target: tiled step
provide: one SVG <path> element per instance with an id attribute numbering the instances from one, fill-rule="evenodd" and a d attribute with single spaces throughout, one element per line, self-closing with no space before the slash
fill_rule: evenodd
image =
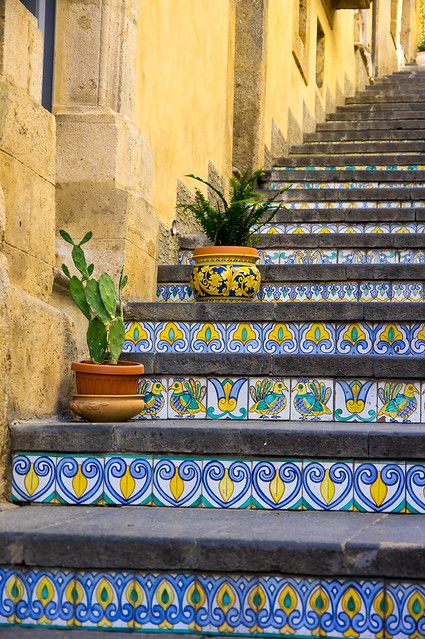
<path id="1" fill-rule="evenodd" d="M 281 180 L 272 182 L 272 189 L 279 189 L 285 186 L 293 190 L 306 189 L 357 189 L 369 190 L 374 189 L 397 189 L 402 190 L 419 189 L 423 191 L 425 187 L 425 182 L 416 180 L 408 181 L 397 180 L 391 175 L 386 175 L 384 180 L 373 179 L 369 174 L 369 180 L 338 180 L 332 181 L 332 178 L 325 182 L 317 179 L 315 175 L 303 176 L 302 181 L 298 182 L 293 180 L 290 182 L 288 176 L 281 176 Z M 282 177 L 285 177 L 286 181 L 282 181 Z M 366 175 L 360 177 L 366 178 Z"/>
<path id="2" fill-rule="evenodd" d="M 395 104 L 403 104 L 413 109 L 416 108 L 419 110 L 425 110 L 425 100 L 424 96 L 413 92 L 404 93 L 397 91 L 386 90 L 373 94 L 364 92 L 352 97 L 347 97 L 345 104 L 348 105 L 359 105 L 368 104 L 372 105 L 385 106 L 385 108 L 398 108 L 391 105 Z"/>
<path id="3" fill-rule="evenodd" d="M 12 625 L 8 627 L 3 627 L 0 631 L 2 639 L 13 639 L 17 638 L 28 639 L 64 639 L 64 631 L 61 629 L 54 628 L 37 623 L 37 625 L 32 625 L 32 623 L 25 627 L 21 625 Z M 72 628 L 72 634 L 68 639 L 106 639 L 110 634 L 110 629 L 106 626 L 97 630 L 96 629 L 82 630 L 77 627 Z M 191 635 L 183 635 L 176 633 L 161 631 L 164 639 L 177 639 L 178 636 L 182 639 L 186 639 Z M 128 639 L 128 630 L 122 632 L 114 631 L 114 639 Z M 152 634 L 148 633 L 137 632 L 137 637 L 141 639 L 151 639 Z"/>
<path id="4" fill-rule="evenodd" d="M 407 112 L 415 112 L 417 118 L 422 116 L 425 112 L 425 101 L 423 100 L 418 102 L 410 101 L 402 101 L 393 100 L 387 102 L 383 101 L 375 104 L 373 99 L 369 99 L 369 102 L 346 102 L 344 106 L 338 106 L 335 113 L 346 112 L 358 113 L 361 112 L 375 112 L 379 111 L 383 113 L 396 113 L 400 111 Z"/>
<path id="5" fill-rule="evenodd" d="M 406 120 L 416 120 L 423 119 L 425 115 L 424 111 L 408 110 L 403 108 L 403 105 L 396 110 L 374 110 L 366 109 L 356 110 L 354 106 L 348 107 L 338 107 L 336 112 L 327 115 L 327 121 L 342 121 L 340 120 L 357 122 L 362 121 L 381 121 L 383 120 L 387 122 L 391 121 Z"/>
<path id="6" fill-rule="evenodd" d="M 279 181 L 294 182 L 300 181 L 326 183 L 333 182 L 347 184 L 356 182 L 359 183 L 377 183 L 384 188 L 388 188 L 387 184 L 394 184 L 396 189 L 408 184 L 410 188 L 414 188 L 423 183 L 423 169 L 415 167 L 410 170 L 406 166 L 403 170 L 393 167 L 383 167 L 378 169 L 374 167 L 362 166 L 321 167 L 303 166 L 289 167 L 275 167 L 267 173 L 260 185 L 267 185 L 273 182 Z"/>
<path id="7" fill-rule="evenodd" d="M 339 167 L 368 167 L 392 167 L 393 171 L 403 167 L 408 167 L 414 170 L 423 170 L 425 163 L 425 154 L 409 153 L 378 154 L 376 152 L 366 155 L 346 155 L 342 154 L 338 155 L 314 155 L 305 152 L 305 155 L 300 155 L 278 157 L 274 163 L 275 169 L 285 167 L 293 168 L 298 167 L 337 167 L 340 171 Z"/>
<path id="8" fill-rule="evenodd" d="M 421 130 L 425 129 L 425 120 L 416 119 L 409 119 L 403 120 L 391 120 L 391 127 L 388 126 L 388 121 L 372 120 L 374 121 L 353 121 L 349 122 L 342 120 L 334 120 L 317 124 L 316 130 L 317 132 L 348 131 L 364 132 L 369 130 L 376 131 L 380 130 L 385 131 L 407 131 L 412 129 Z"/>
<path id="9" fill-rule="evenodd" d="M 290 151 L 291 155 L 299 155 L 308 153 L 315 154 L 337 155 L 342 154 L 350 155 L 373 154 L 379 153 L 386 154 L 403 153 L 408 154 L 421 153 L 425 153 L 425 141 L 403 141 L 395 140 L 393 141 L 375 141 L 339 142 L 305 142 L 304 144 L 291 146 Z"/>
<path id="10" fill-rule="evenodd" d="M 322 130 L 315 133 L 306 134 L 304 138 L 304 142 L 334 142 L 357 141 L 383 141 L 388 142 L 397 140 L 400 141 L 417 140 L 415 141 L 423 140 L 424 135 L 423 128 L 415 129 L 412 128 L 403 130 L 398 130 L 393 127 L 389 128 L 385 130 L 375 130 L 371 129 L 365 130 L 338 131 Z"/>

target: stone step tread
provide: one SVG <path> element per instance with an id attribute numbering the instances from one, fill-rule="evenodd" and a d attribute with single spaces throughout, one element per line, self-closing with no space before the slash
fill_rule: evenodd
<path id="1" fill-rule="evenodd" d="M 425 244 L 425 234 L 408 233 L 404 234 L 374 233 L 313 233 L 305 232 L 303 233 L 266 233 L 254 235 L 256 248 L 321 247 L 333 249 L 342 248 L 392 249 L 407 250 L 414 248 L 423 248 Z M 286 213 L 276 215 L 275 224 L 297 225 L 315 222 L 317 217 L 321 223 L 340 221 L 342 216 L 337 208 L 332 220 L 324 219 L 327 212 L 323 212 L 323 217 L 317 214 L 317 210 L 303 210 L 295 212 L 291 212 L 289 221 Z M 205 237 L 193 236 L 182 236 L 179 240 L 179 246 L 181 250 L 189 250 L 208 245 L 208 241 Z M 341 221 L 345 224 L 352 224 L 356 221 L 354 217 L 354 211 L 350 216 L 347 211 L 346 219 Z"/>
<path id="2" fill-rule="evenodd" d="M 423 140 L 424 134 L 423 128 L 417 130 L 412 128 L 403 130 L 395 130 L 387 127 L 387 130 L 373 130 L 369 129 L 365 130 L 338 131 L 326 130 L 320 130 L 315 133 L 309 133 L 304 136 L 304 142 L 348 142 L 360 140 L 361 141 L 383 141 L 387 142 L 396 141 L 404 141 L 413 140 L 418 141 Z"/>
<path id="3" fill-rule="evenodd" d="M 410 578 L 422 578 L 425 571 L 425 529 L 421 515 L 400 516 L 391 514 L 328 512 L 283 512 L 240 510 L 131 507 L 118 509 L 85 507 L 25 506 L 0 513 L 0 564 L 78 569 L 202 571 L 216 572 L 305 574 L 325 576 L 346 575 Z"/>
<path id="4" fill-rule="evenodd" d="M 306 142 L 303 144 L 290 146 L 290 155 L 300 155 L 304 153 L 317 153 L 330 155 L 334 156 L 340 154 L 353 155 L 359 155 L 363 153 L 370 154 L 378 153 L 387 154 L 394 153 L 395 151 L 408 154 L 421 153 L 425 152 L 425 141 L 408 141 L 406 142 L 397 140 L 391 141 L 379 141 L 335 142 Z M 381 157 L 385 158 L 385 154 Z"/>
<path id="5" fill-rule="evenodd" d="M 387 183 L 393 183 L 397 184 L 397 188 L 405 187 L 406 184 L 417 184 L 421 185 L 424 180 L 423 170 L 369 170 L 365 168 L 360 169 L 318 168 L 305 167 L 282 169 L 276 167 L 267 173 L 265 178 L 259 183 L 267 188 L 267 185 L 276 182 L 293 182 L 304 181 L 310 183 L 317 183 L 324 184 L 331 182 L 335 183 L 340 182 L 344 184 L 358 182 L 377 183 L 385 188 Z M 410 188 L 419 188 L 415 186 Z"/>
<path id="6" fill-rule="evenodd" d="M 283 156 L 275 159 L 274 165 L 278 167 L 296 167 L 302 166 L 306 167 L 329 166 L 333 167 L 346 166 L 382 166 L 380 165 L 395 166 L 417 165 L 423 166 L 425 163 L 425 154 L 402 154 L 398 153 L 386 154 L 368 154 L 346 155 L 342 154 L 336 155 L 314 155 L 306 153 L 304 156 L 300 154 L 295 156 Z"/>
<path id="7" fill-rule="evenodd" d="M 425 97 L 416 93 L 410 92 L 403 93 L 399 91 L 386 89 L 372 94 L 363 92 L 361 92 L 355 96 L 346 98 L 345 105 L 370 104 L 380 106 L 384 104 L 389 106 L 393 103 L 402 103 L 408 105 L 412 105 L 412 107 L 425 108 Z"/>
<path id="8" fill-rule="evenodd" d="M 393 120 L 390 128 L 387 121 L 357 121 L 349 122 L 342 120 L 334 120 L 336 119 L 322 123 L 318 123 L 316 126 L 316 132 L 347 131 L 366 131 L 370 130 L 375 131 L 401 131 L 415 129 L 423 130 L 425 127 L 425 119 L 419 119 Z"/>
<path id="9" fill-rule="evenodd" d="M 399 201 L 416 203 L 425 201 L 425 188 L 421 186 L 409 188 L 392 187 L 382 188 L 377 187 L 371 188 L 330 188 L 324 187 L 319 189 L 303 188 L 290 188 L 279 195 L 277 193 L 278 190 L 277 185 L 275 189 L 267 190 L 263 189 L 262 194 L 267 197 L 276 195 L 276 201 L 283 201 L 288 203 L 302 201 L 328 202 L 335 201 L 350 201 L 367 202 L 372 201 L 383 202 L 395 200 Z"/>
<path id="10" fill-rule="evenodd" d="M 379 122 L 384 120 L 385 122 L 415 120 L 422 120 L 425 116 L 425 112 L 421 111 L 407 110 L 385 110 L 375 111 L 366 110 L 356 111 L 352 109 L 343 112 L 343 106 L 337 111 L 327 115 L 326 122 L 341 121 L 354 122 L 352 123 L 363 122 Z"/>
<path id="11" fill-rule="evenodd" d="M 398 100 L 375 102 L 373 100 L 368 102 L 346 103 L 336 108 L 336 113 L 345 112 L 350 112 L 354 113 L 359 112 L 372 112 L 379 111 L 383 113 L 386 112 L 409 112 L 416 113 L 416 117 L 420 117 L 419 114 L 422 114 L 425 110 L 425 101 L 417 102 L 406 100 Z"/>
<path id="12" fill-rule="evenodd" d="M 241 456 L 255 458 L 327 458 L 415 460 L 425 459 L 425 424 L 415 423 L 357 423 L 256 420 L 233 421 L 205 420 L 158 419 L 154 420 L 135 420 L 118 423 L 101 423 L 69 422 L 54 420 L 13 424 L 11 431 L 11 444 L 13 452 L 53 454 L 75 453 L 86 454 L 131 453 L 156 454 Z"/>

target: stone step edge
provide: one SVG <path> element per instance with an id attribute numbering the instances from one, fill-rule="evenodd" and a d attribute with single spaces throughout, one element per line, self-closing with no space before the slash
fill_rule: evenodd
<path id="1" fill-rule="evenodd" d="M 412 460 L 425 459 L 425 424 L 413 423 L 323 422 L 290 422 L 269 420 L 250 420 L 240 423 L 217 420 L 171 420 L 160 419 L 151 421 L 134 420 L 120 423 L 95 423 L 68 421 L 15 423 L 11 428 L 11 446 L 14 453 L 96 453 L 120 453 L 173 454 L 239 456 L 255 458 L 309 457 L 314 458 L 340 458 Z"/>
<path id="2" fill-rule="evenodd" d="M 279 248 L 318 247 L 331 249 L 346 248 L 388 249 L 407 250 L 413 248 L 425 248 L 425 234 L 413 233 L 398 234 L 378 233 L 374 234 L 358 233 L 261 233 L 252 235 L 256 248 Z M 317 211 L 302 210 L 296 214 L 290 213 L 290 220 L 285 212 L 278 213 L 275 219 L 276 224 L 293 224 L 293 225 L 314 223 L 311 218 L 317 217 Z M 203 236 L 178 236 L 178 242 L 180 250 L 192 250 L 199 247 L 208 245 L 208 239 Z M 347 211 L 346 218 L 341 223 L 356 223 L 354 219 L 350 219 L 350 215 Z M 336 212 L 334 217 L 343 217 L 340 215 Z M 302 220 L 297 222 L 294 217 Z M 324 226 L 328 223 L 323 221 Z M 329 224 L 335 223 L 330 220 Z M 356 217 L 353 213 L 352 218 Z"/>
<path id="3" fill-rule="evenodd" d="M 407 153 L 379 155 L 373 154 L 346 154 L 340 153 L 339 155 L 311 154 L 304 154 L 306 155 L 282 156 L 275 158 L 273 163 L 275 167 L 318 166 L 381 166 L 385 165 L 390 166 L 406 166 L 423 165 L 424 161 L 424 156 L 419 154 L 405 154 Z"/>
<path id="4" fill-rule="evenodd" d="M 375 577 L 405 579 L 422 579 L 425 572 L 425 531 L 422 515 L 400 516 L 396 514 L 312 512 L 284 512 L 240 510 L 149 508 L 135 506 L 130 508 L 90 508 L 77 506 L 60 508 L 45 505 L 16 508 L 0 513 L 0 565 L 52 567 L 74 569 L 205 571 L 231 573 L 276 573 L 302 575 Z"/>

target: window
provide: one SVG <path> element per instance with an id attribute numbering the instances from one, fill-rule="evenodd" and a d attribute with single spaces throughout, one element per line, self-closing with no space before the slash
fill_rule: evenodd
<path id="1" fill-rule="evenodd" d="M 53 74 L 54 50 L 55 22 L 55 0 L 20 0 L 27 8 L 38 20 L 38 24 L 39 28 L 43 34 L 44 44 L 42 90 L 42 104 L 47 110 L 52 110 Z"/>

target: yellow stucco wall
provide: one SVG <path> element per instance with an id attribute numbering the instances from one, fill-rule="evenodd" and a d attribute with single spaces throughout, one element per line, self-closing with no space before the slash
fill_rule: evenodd
<path id="1" fill-rule="evenodd" d="M 206 178 L 208 174 L 208 163 L 211 162 L 221 175 L 228 174 L 231 168 L 232 118 L 233 91 L 234 7 L 231 0 L 141 0 L 141 7 L 138 38 L 137 77 L 135 116 L 136 123 L 147 137 L 153 151 L 154 164 L 152 202 L 164 223 L 169 224 L 175 218 L 176 184 L 186 173 L 194 173 Z M 185 180 L 193 189 L 193 181 Z"/>

